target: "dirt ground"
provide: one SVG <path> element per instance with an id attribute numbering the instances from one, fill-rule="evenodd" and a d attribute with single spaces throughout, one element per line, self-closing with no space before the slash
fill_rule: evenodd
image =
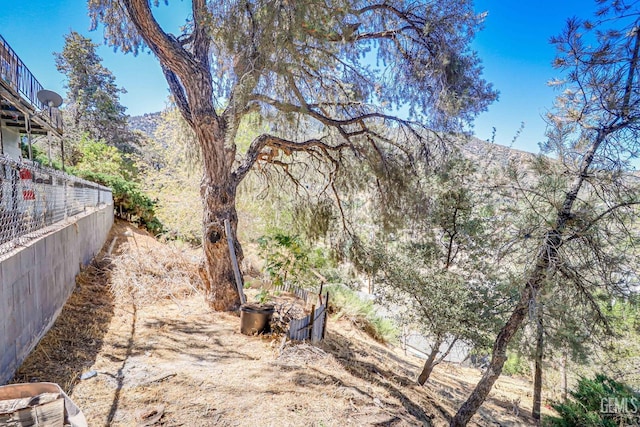
<path id="1" fill-rule="evenodd" d="M 197 289 L 197 255 L 190 250 L 160 243 L 145 233 L 123 222 L 117 222 L 99 258 L 78 277 L 76 290 L 53 327 L 17 373 L 14 382 L 50 381 L 59 383 L 82 410 L 92 426 L 444 426 L 479 378 L 479 370 L 448 364 L 438 365 L 425 388 L 414 383 L 422 361 L 417 358 L 404 355 L 400 348 L 379 344 L 348 322 L 329 319 L 327 337 L 319 346 L 282 341 L 282 336 L 249 337 L 239 333 L 240 321 L 237 315 L 211 312 Z M 530 384 L 519 379 L 502 378 L 471 425 L 530 426 Z"/>

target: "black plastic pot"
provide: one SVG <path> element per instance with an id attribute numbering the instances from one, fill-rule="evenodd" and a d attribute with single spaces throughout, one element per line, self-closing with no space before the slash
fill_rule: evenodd
<path id="1" fill-rule="evenodd" d="M 247 335 L 253 335 L 270 332 L 270 321 L 274 311 L 274 307 L 271 305 L 266 305 L 246 304 L 240 307 L 241 329 L 241 333 Z"/>

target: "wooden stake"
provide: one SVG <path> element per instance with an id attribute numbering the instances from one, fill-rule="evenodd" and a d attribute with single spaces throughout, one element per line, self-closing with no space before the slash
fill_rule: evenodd
<path id="1" fill-rule="evenodd" d="M 313 340 L 313 330 L 315 318 L 315 305 L 316 304 L 312 305 L 310 319 L 309 330 L 309 334 L 308 336 L 310 340 Z"/>
<path id="2" fill-rule="evenodd" d="M 227 234 L 227 240 L 233 267 L 237 290 L 242 304 L 246 304 L 246 299 L 244 293 L 243 293 L 241 277 L 238 263 L 235 251 L 235 248 L 230 223 L 228 219 L 225 219 L 224 221 L 226 236 Z"/>
<path id="3" fill-rule="evenodd" d="M 325 338 L 325 334 L 327 325 L 328 312 L 329 296 L 329 292 L 327 292 L 325 298 L 325 302 L 324 307 L 325 305 L 324 317 L 323 321 L 322 338 L 323 340 Z"/>

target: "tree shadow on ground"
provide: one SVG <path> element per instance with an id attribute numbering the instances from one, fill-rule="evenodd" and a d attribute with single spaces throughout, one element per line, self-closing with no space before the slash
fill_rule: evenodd
<path id="1" fill-rule="evenodd" d="M 71 394 L 81 375 L 89 367 L 93 365 L 103 345 L 105 337 L 114 314 L 114 298 L 109 289 L 112 265 L 111 259 L 106 252 L 109 248 L 116 234 L 114 225 L 102 250 L 87 267 L 82 270 L 76 278 L 76 286 L 53 325 L 22 364 L 14 376 L 12 383 L 31 382 L 53 382 L 59 384 L 66 393 Z M 110 249 L 117 249 L 116 245 Z"/>
<path id="2" fill-rule="evenodd" d="M 134 356 L 150 352 L 174 353 L 190 357 L 195 361 L 202 361 L 214 362 L 226 359 L 235 360 L 258 360 L 254 356 L 240 351 L 226 348 L 218 336 L 218 331 L 214 330 L 208 320 L 199 320 L 191 318 L 187 321 L 167 317 L 163 318 L 159 316 L 145 319 L 141 326 L 141 335 L 133 350 Z"/>
<path id="3" fill-rule="evenodd" d="M 124 382 L 124 371 L 127 361 L 132 355 L 134 344 L 134 339 L 136 331 L 137 311 L 135 304 L 132 304 L 132 319 L 129 338 L 128 338 L 126 348 L 126 353 L 118 370 L 115 379 L 117 383 L 116 388 L 107 419 L 106 425 L 111 425 L 118 408 L 120 400 L 120 397 Z"/>
<path id="4" fill-rule="evenodd" d="M 359 360 L 355 353 L 366 353 L 366 349 L 362 348 L 342 335 L 329 331 L 323 346 L 327 351 L 331 352 L 343 368 L 353 376 L 384 388 L 392 396 L 398 400 L 407 412 L 418 422 L 425 426 L 431 426 L 436 414 L 427 414 L 421 405 L 408 395 L 407 391 L 412 391 L 415 386 L 415 382 L 405 376 L 386 369 L 364 360 Z M 429 406 L 439 412 L 439 416 L 449 421 L 451 417 L 447 410 L 425 395 Z M 395 359 L 378 351 L 378 356 L 384 356 L 391 360 Z"/>

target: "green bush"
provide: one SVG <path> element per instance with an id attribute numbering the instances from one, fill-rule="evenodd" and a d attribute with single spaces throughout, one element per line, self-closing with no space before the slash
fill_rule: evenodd
<path id="1" fill-rule="evenodd" d="M 315 291 L 319 288 L 320 282 L 327 278 L 322 274 L 331 268 L 331 263 L 323 248 L 312 248 L 300 236 L 292 235 L 282 232 L 275 232 L 269 235 L 265 235 L 258 238 L 259 254 L 265 261 L 264 268 L 275 285 L 280 285 L 286 283 L 292 284 L 297 288 L 313 290 Z"/>
<path id="2" fill-rule="evenodd" d="M 564 402 L 551 404 L 558 413 L 559 417 L 545 417 L 544 425 L 548 427 L 610 427 L 640 425 L 640 394 L 634 391 L 627 385 L 609 378 L 599 373 L 594 379 L 580 378 L 576 390 L 570 392 L 571 397 Z"/>
<path id="3" fill-rule="evenodd" d="M 530 369 L 527 363 L 527 360 L 520 355 L 516 353 L 508 353 L 507 360 L 504 365 L 502 373 L 509 376 L 518 375 L 526 375 L 530 374 Z"/>
<path id="4" fill-rule="evenodd" d="M 62 163 L 58 159 L 52 158 L 50 162 L 48 155 L 37 145 L 32 145 L 32 159 L 41 166 L 50 167 L 56 170 L 62 170 Z M 28 145 L 25 141 L 21 141 L 21 154 L 24 159 L 29 159 L 29 154 Z"/>
<path id="5" fill-rule="evenodd" d="M 257 240 L 259 247 L 259 254 L 265 261 L 264 267 L 270 278 L 275 285 L 281 285 L 287 282 L 293 282 L 297 287 L 304 288 L 308 279 L 310 266 L 308 254 L 310 249 L 304 243 L 300 237 L 278 232 L 271 235 L 260 236 Z"/>
<path id="6" fill-rule="evenodd" d="M 137 183 L 125 179 L 119 176 L 85 171 L 83 172 L 78 172 L 78 176 L 83 178 L 111 188 L 113 193 L 114 207 L 117 216 L 131 222 L 136 223 L 145 228 L 152 233 L 157 235 L 163 232 L 163 227 L 161 223 L 155 216 L 155 202 L 150 199 L 139 187 Z"/>
<path id="7" fill-rule="evenodd" d="M 101 141 L 94 141 L 84 136 L 75 146 L 79 159 L 75 165 L 67 165 L 66 172 L 72 175 L 94 182 L 112 189 L 115 212 L 118 217 L 138 224 L 154 234 L 159 234 L 163 232 L 163 227 L 155 214 L 156 203 L 147 196 L 140 188 L 138 183 L 133 181 L 132 166 L 122 156 L 118 149 L 108 145 Z M 32 155 L 34 160 L 40 164 L 48 166 L 49 162 L 48 157 L 38 146 L 32 146 Z M 62 170 L 62 164 L 53 158 L 51 167 L 58 170 Z M 28 148 L 23 144 L 23 156 Z"/>
<path id="8" fill-rule="evenodd" d="M 337 284 L 332 284 L 324 287 L 324 290 L 329 292 L 330 296 L 329 303 L 329 310 L 333 313 L 335 318 L 344 318 L 349 320 L 379 342 L 392 342 L 396 341 L 399 333 L 397 327 L 392 321 L 377 314 L 372 300 L 364 300 L 353 290 L 343 285 Z"/>
<path id="9" fill-rule="evenodd" d="M 364 331 L 376 340 L 383 343 L 396 342 L 399 335 L 399 330 L 392 320 L 374 314 L 366 318 L 368 324 Z"/>

